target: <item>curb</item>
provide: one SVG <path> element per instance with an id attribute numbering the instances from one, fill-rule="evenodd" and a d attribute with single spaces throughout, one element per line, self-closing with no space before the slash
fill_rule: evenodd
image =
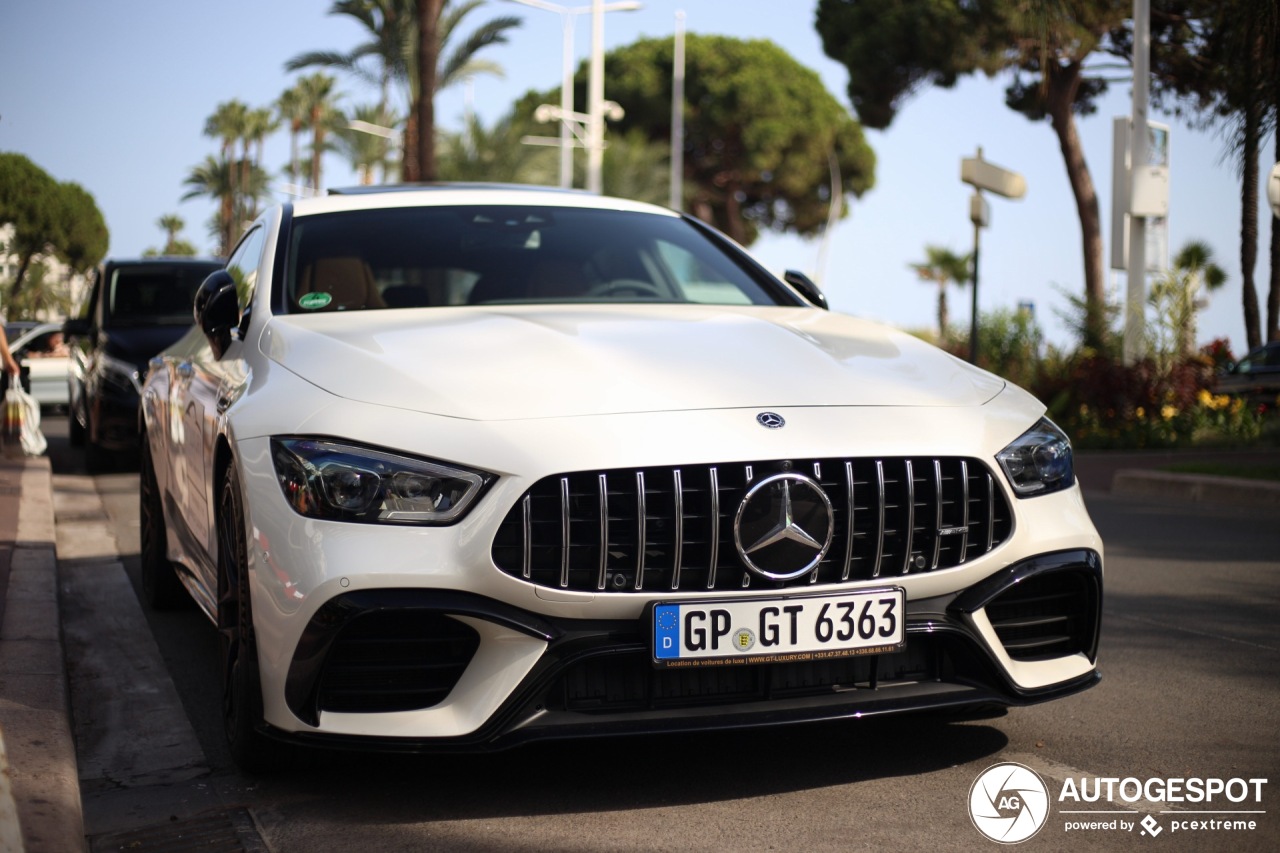
<path id="1" fill-rule="evenodd" d="M 1115 472 L 1111 486 L 1111 493 L 1164 498 L 1223 506 L 1262 508 L 1280 508 L 1280 483 L 1269 481 L 1207 475 L 1192 475 L 1150 470 L 1125 469 Z"/>
<path id="2" fill-rule="evenodd" d="M 59 609 L 51 466 L 47 457 L 0 461 L 0 479 L 18 492 L 17 532 L 4 602 L 4 616 L 0 636 L 0 850 L 21 853 L 62 853 L 86 849 L 74 739 L 70 725 L 69 701 Z"/>

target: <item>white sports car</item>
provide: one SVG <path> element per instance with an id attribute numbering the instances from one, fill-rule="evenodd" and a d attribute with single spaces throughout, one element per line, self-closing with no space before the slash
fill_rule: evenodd
<path id="1" fill-rule="evenodd" d="M 1070 444 L 1031 395 L 902 333 L 825 310 L 823 295 L 801 274 L 775 278 L 732 242 L 693 218 L 656 207 L 577 193 L 512 188 L 442 186 L 353 190 L 279 206 L 263 215 L 195 298 L 196 327 L 152 362 L 144 389 L 141 505 L 143 589 L 151 605 L 172 607 L 190 595 L 217 626 L 222 644 L 226 728 L 234 758 L 248 769 L 272 764 L 287 741 L 387 749 L 493 749 L 542 738 L 756 726 L 914 710 L 1022 705 L 1071 694 L 1095 684 L 1104 552 L 1074 478 Z"/>

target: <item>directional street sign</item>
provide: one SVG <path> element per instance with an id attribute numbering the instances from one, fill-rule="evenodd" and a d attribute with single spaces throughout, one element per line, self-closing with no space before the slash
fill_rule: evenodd
<path id="1" fill-rule="evenodd" d="M 986 190 L 1011 199 L 1018 199 L 1024 196 L 1026 191 L 1026 180 L 1021 174 L 1001 168 L 982 159 L 980 151 L 977 157 L 962 159 L 961 180 L 981 190 Z"/>

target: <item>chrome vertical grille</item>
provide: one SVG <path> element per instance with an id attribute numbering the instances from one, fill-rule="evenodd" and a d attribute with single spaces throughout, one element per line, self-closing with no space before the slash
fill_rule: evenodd
<path id="1" fill-rule="evenodd" d="M 505 572 L 543 586 L 588 592 L 766 589 L 822 583 L 853 582 L 951 568 L 997 548 L 1013 530 L 1010 507 L 985 464 L 977 460 L 952 457 L 914 457 L 799 460 L 581 472 L 552 476 L 539 481 L 517 502 L 498 529 L 491 552 L 496 565 Z M 831 547 L 813 571 L 783 583 L 752 576 L 740 558 L 734 540 L 734 517 L 751 484 L 788 470 L 813 478 L 831 501 L 833 520 Z"/>

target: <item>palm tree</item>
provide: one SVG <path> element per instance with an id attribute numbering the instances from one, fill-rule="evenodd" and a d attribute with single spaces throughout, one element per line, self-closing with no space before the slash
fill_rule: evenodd
<path id="1" fill-rule="evenodd" d="M 170 250 L 175 244 L 177 240 L 177 235 L 185 226 L 184 220 L 176 214 L 165 214 L 160 217 L 156 224 L 166 233 L 165 247 L 162 251 L 163 254 L 171 254 Z"/>
<path id="2" fill-rule="evenodd" d="M 311 152 L 310 185 L 313 192 L 318 193 L 321 185 L 321 162 L 323 153 L 327 150 L 326 134 L 346 124 L 337 105 L 338 95 L 334 90 L 336 82 L 334 78 L 322 73 L 317 73 L 299 80 L 298 88 L 306 117 L 304 127 L 311 130 L 313 139 Z"/>
<path id="3" fill-rule="evenodd" d="M 1171 268 L 1152 283 L 1148 301 L 1158 311 L 1157 323 L 1166 327 L 1172 339 L 1170 348 L 1176 356 L 1187 357 L 1194 353 L 1198 310 L 1206 305 L 1202 291 L 1215 291 L 1223 285 L 1227 278 L 1225 271 L 1214 262 L 1212 249 L 1205 242 L 1193 241 L 1186 244 L 1176 255 Z"/>
<path id="4" fill-rule="evenodd" d="M 298 138 L 305 126 L 307 113 L 300 85 L 296 85 L 281 94 L 276 103 L 277 114 L 282 122 L 287 123 L 290 135 L 290 160 L 286 168 L 292 183 L 297 184 L 300 180 L 301 175 L 298 152 Z"/>
<path id="5" fill-rule="evenodd" d="M 418 131 L 415 107 L 418 101 L 418 14 L 416 0 L 335 0 L 328 13 L 353 17 L 365 28 L 369 38 L 348 52 L 316 51 L 301 54 L 288 61 L 285 66 L 290 71 L 316 66 L 338 69 L 378 85 L 382 94 L 382 106 L 389 108 L 391 85 L 401 86 L 407 116 L 404 134 L 404 150 L 414 155 L 405 159 L 406 180 L 421 179 L 415 168 Z M 465 17 L 484 4 L 484 0 L 444 0 L 437 25 L 439 52 L 434 90 L 439 91 L 467 77 L 483 73 L 501 73 L 496 63 L 476 58 L 478 52 L 489 45 L 506 43 L 506 31 L 520 25 L 521 20 L 513 16 L 500 16 L 481 26 L 450 54 L 444 51 Z"/>
<path id="6" fill-rule="evenodd" d="M 374 183 L 374 169 L 381 169 L 384 181 L 389 169 L 391 154 L 391 144 L 388 138 L 343 126 L 338 130 L 336 138 L 339 148 L 359 174 L 362 186 Z M 377 105 L 364 105 L 354 108 L 351 119 L 382 127 L 391 127 L 398 122 L 397 118 Z"/>
<path id="7" fill-rule="evenodd" d="M 243 135 L 243 156 L 241 165 L 240 186 L 245 189 L 249 188 L 251 168 L 262 168 L 263 153 L 265 138 L 280 126 L 270 107 L 253 109 L 246 114 Z M 257 196 L 249 195 L 247 199 L 248 204 L 243 212 L 245 219 L 251 221 L 257 217 Z M 250 145 L 254 146 L 254 154 L 251 161 L 249 154 Z"/>
<path id="8" fill-rule="evenodd" d="M 182 197 L 183 201 L 204 196 L 213 199 L 219 206 L 210 232 L 217 238 L 219 245 L 219 254 L 225 256 L 233 244 L 235 217 L 235 197 L 234 170 L 227 159 L 218 159 L 209 154 L 201 164 L 192 168 L 184 182 L 190 188 Z"/>
<path id="9" fill-rule="evenodd" d="M 458 181 L 488 181 L 535 184 L 551 184 L 555 183 L 556 155 L 552 149 L 522 144 L 521 139 L 528 131 L 527 122 L 509 114 L 486 128 L 476 115 L 467 116 L 464 130 L 456 133 L 444 132 L 439 135 L 438 175 L 441 180 Z"/>
<path id="10" fill-rule="evenodd" d="M 406 82 L 410 76 L 408 60 L 412 55 L 416 31 L 416 22 L 414 0 L 335 0 L 329 10 L 329 15 L 346 15 L 356 19 L 371 37 L 346 53 L 331 51 L 313 51 L 302 53 L 285 63 L 286 70 L 294 71 L 313 66 L 331 68 L 347 72 L 378 87 L 380 91 L 380 107 L 389 106 L 390 87 L 395 82 Z"/>
<path id="11" fill-rule="evenodd" d="M 1280 336 L 1280 272 L 1275 268 L 1280 262 L 1280 240 L 1273 220 L 1271 253 L 1272 267 L 1265 319 L 1260 311 L 1255 275 L 1259 239 L 1258 194 L 1261 144 L 1274 130 L 1277 151 L 1280 155 L 1280 6 L 1273 0 L 1234 0 L 1213 4 L 1201 31 L 1212 52 L 1197 66 L 1209 79 L 1194 78 L 1194 86 L 1207 85 L 1208 93 L 1195 88 L 1201 112 L 1212 114 L 1211 123 L 1225 117 L 1229 153 L 1237 163 L 1241 189 L 1240 255 L 1242 307 L 1248 348 L 1255 349 L 1265 340 Z"/>
<path id="12" fill-rule="evenodd" d="M 948 317 L 947 296 L 947 284 L 952 283 L 962 286 L 970 282 L 972 274 L 972 254 L 958 255 L 947 249 L 932 245 L 926 245 L 927 261 L 909 265 L 917 274 L 921 280 L 935 283 L 939 286 L 937 313 L 939 342 L 946 338 Z"/>
<path id="13" fill-rule="evenodd" d="M 243 102 L 234 99 L 218 105 L 214 113 L 207 118 L 204 131 L 206 136 L 220 140 L 222 157 L 225 162 L 230 163 L 234 156 L 236 143 L 243 139 L 249 108 Z M 230 189 L 233 212 L 237 202 L 237 174 L 233 171 L 230 175 Z"/>

